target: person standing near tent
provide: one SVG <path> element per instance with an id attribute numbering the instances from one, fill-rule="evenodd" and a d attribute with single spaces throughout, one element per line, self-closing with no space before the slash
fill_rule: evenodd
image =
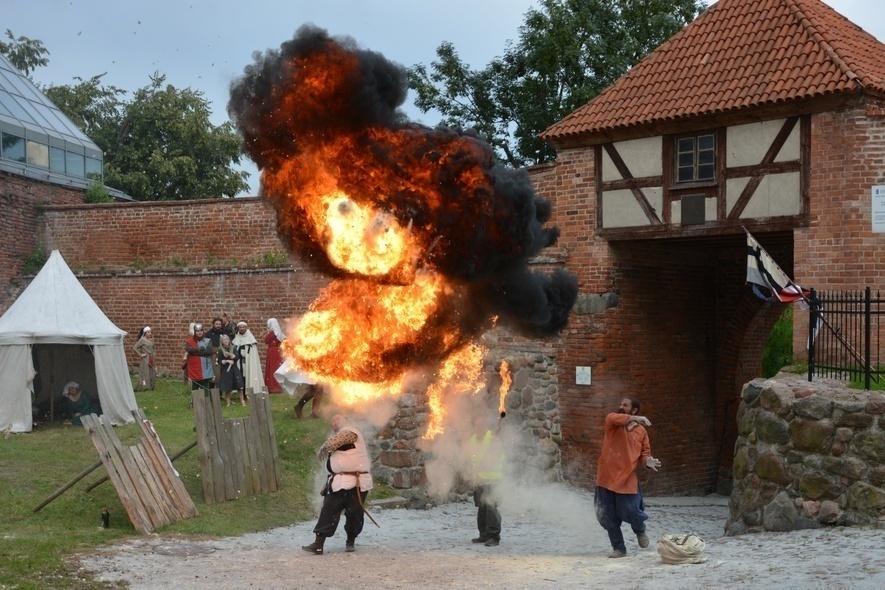
<path id="1" fill-rule="evenodd" d="M 93 414 L 102 415 L 101 405 L 88 394 L 82 391 L 78 383 L 71 381 L 66 384 L 62 394 L 65 398 L 66 408 L 71 424 L 78 425 L 82 425 L 81 417 Z"/>
<path id="2" fill-rule="evenodd" d="M 268 333 L 263 340 L 267 346 L 266 360 L 264 376 L 265 385 L 269 393 L 282 393 L 281 387 L 273 374 L 279 369 L 283 362 L 280 346 L 285 339 L 285 335 L 282 330 L 277 318 L 270 318 L 267 322 Z"/>
<path id="3" fill-rule="evenodd" d="M 154 364 L 155 346 L 152 337 L 152 332 L 151 328 L 146 326 L 142 330 L 138 340 L 132 349 L 140 356 L 139 373 L 139 383 L 134 390 L 139 391 L 153 390 L 155 386 L 156 372 Z"/>
<path id="4" fill-rule="evenodd" d="M 186 340 L 185 346 L 187 357 L 186 365 L 188 378 L 191 383 L 191 391 L 201 389 L 208 397 L 214 376 L 212 344 L 210 339 L 205 337 L 202 324 L 196 323 L 194 327 L 193 335 Z"/>
<path id="5" fill-rule="evenodd" d="M 244 321 L 237 322 L 237 333 L 232 342 L 234 345 L 239 347 L 241 362 L 241 367 L 246 389 L 251 388 L 253 392 L 261 392 L 264 386 L 262 369 L 257 340 L 248 328 L 248 324 Z"/>

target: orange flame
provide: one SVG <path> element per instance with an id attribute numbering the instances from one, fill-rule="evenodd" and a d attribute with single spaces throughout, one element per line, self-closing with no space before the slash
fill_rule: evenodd
<path id="1" fill-rule="evenodd" d="M 499 390 L 499 411 L 502 415 L 506 412 L 505 399 L 512 383 L 512 377 L 510 371 L 509 365 L 507 361 L 502 361 L 499 373 L 502 381 Z"/>

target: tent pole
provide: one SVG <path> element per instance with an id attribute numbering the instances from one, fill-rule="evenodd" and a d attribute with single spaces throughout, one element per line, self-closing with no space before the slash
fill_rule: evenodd
<path id="1" fill-rule="evenodd" d="M 102 461 L 98 460 L 69 482 L 57 490 L 51 495 L 33 509 L 31 513 L 36 513 L 87 475 L 102 465 Z"/>

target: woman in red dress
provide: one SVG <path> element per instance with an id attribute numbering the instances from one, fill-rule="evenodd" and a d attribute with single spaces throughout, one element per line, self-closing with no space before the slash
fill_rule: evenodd
<path id="1" fill-rule="evenodd" d="M 267 322 L 267 327 L 269 331 L 264 339 L 267 349 L 264 377 L 265 385 L 269 393 L 282 393 L 281 386 L 274 376 L 274 372 L 283 364 L 283 360 L 280 348 L 281 343 L 285 338 L 277 318 L 270 318 Z"/>

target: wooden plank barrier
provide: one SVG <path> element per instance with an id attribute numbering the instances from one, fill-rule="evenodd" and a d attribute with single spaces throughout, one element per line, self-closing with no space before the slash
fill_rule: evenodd
<path id="1" fill-rule="evenodd" d="M 95 414 L 81 417 L 83 425 L 93 442 L 109 477 L 113 483 L 132 523 L 139 532 L 148 533 L 157 528 L 197 515 L 197 510 L 174 469 L 157 435 L 150 425 L 141 409 L 136 409 L 132 413 L 143 434 L 138 444 L 130 447 L 124 446 L 111 425 Z"/>
<path id="2" fill-rule="evenodd" d="M 239 498 L 274 492 L 282 488 L 282 473 L 272 418 L 269 395 L 265 393 L 254 393 L 248 388 L 250 417 L 222 420 L 221 397 L 216 389 L 208 397 L 200 391 L 192 392 L 193 405 L 204 498 L 207 504 L 219 503 Z"/>

